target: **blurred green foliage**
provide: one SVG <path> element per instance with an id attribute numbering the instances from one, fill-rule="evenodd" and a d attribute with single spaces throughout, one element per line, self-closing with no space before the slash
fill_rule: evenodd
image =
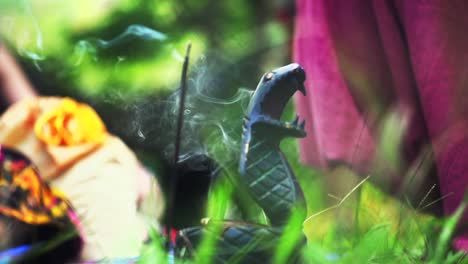
<path id="1" fill-rule="evenodd" d="M 37 83 L 38 89 L 57 94 L 70 93 L 97 96 L 107 93 L 118 93 L 124 96 L 137 96 L 143 93 L 165 93 L 177 86 L 182 55 L 180 53 L 189 41 L 193 44 L 192 57 L 193 61 L 207 54 L 215 53 L 231 61 L 241 63 L 238 67 L 252 63 L 254 71 L 246 71 L 245 75 L 256 74 L 265 66 L 260 57 L 275 47 L 287 44 L 289 36 L 286 30 L 272 18 L 272 5 L 265 1 L 224 1 L 202 0 L 197 1 L 145 0 L 130 1 L 126 0 L 75 1 L 29 0 L 0 0 L 0 15 L 2 20 L 0 33 L 24 59 L 34 63 L 39 74 L 53 79 L 62 86 L 56 86 L 55 90 L 42 86 L 47 84 Z M 138 25 L 158 31 L 166 35 L 166 40 L 153 40 L 144 36 L 105 47 L 96 46 L 96 40 L 110 41 L 119 37 L 132 25 Z M 270 62 L 273 65 L 283 64 L 286 57 Z M 250 62 L 240 62 L 246 59 Z"/>

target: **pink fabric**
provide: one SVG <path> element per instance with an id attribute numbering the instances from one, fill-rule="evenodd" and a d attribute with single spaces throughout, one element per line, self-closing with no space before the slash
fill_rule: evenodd
<path id="1" fill-rule="evenodd" d="M 455 239 L 454 244 L 455 248 L 464 250 L 464 251 L 468 252 L 468 231 L 467 231 L 462 235 Z"/>
<path id="2" fill-rule="evenodd" d="M 435 158 L 441 191 L 443 195 L 454 193 L 443 200 L 444 209 L 447 214 L 454 212 L 468 189 L 468 36 L 466 32 L 468 25 L 468 1 L 460 0 L 385 0 L 296 0 L 296 28 L 294 43 L 294 59 L 304 67 L 307 73 L 307 98 L 299 95 L 295 98 L 299 114 L 308 121 L 307 127 L 308 137 L 301 140 L 301 156 L 304 162 L 314 166 L 327 167 L 336 162 L 343 162 L 351 165 L 359 171 L 365 173 L 371 169 L 376 156 L 377 130 L 384 114 L 392 109 L 406 114 L 408 126 L 404 139 L 403 155 L 408 163 L 412 163 L 426 143 L 431 143 Z M 467 224 L 468 216 L 466 212 L 462 221 Z M 468 250 L 467 243 L 459 243 L 462 247 Z"/>

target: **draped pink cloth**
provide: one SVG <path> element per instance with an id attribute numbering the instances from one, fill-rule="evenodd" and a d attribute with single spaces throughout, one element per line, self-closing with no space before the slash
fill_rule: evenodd
<path id="1" fill-rule="evenodd" d="M 304 162 L 316 167 L 328 167 L 337 162 L 347 163 L 362 173 L 369 172 L 377 154 L 378 130 L 381 119 L 388 111 L 395 110 L 405 114 L 408 125 L 404 137 L 402 155 L 410 165 L 429 142 L 434 154 L 440 188 L 442 195 L 450 194 L 443 202 L 445 214 L 454 213 L 468 187 L 468 1 L 460 0 L 341 0 L 296 0 L 296 22 L 294 42 L 294 60 L 302 65 L 307 73 L 306 85 L 308 96 L 298 95 L 295 99 L 299 114 L 308 121 L 307 128 L 308 136 L 300 141 L 301 156 Z M 468 250 L 468 235 L 455 240 L 456 247 Z M 462 224 L 468 223 L 468 213 L 465 213 Z"/>

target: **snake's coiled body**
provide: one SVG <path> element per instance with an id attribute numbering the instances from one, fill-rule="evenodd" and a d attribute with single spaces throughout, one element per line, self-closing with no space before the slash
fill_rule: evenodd
<path id="1" fill-rule="evenodd" d="M 250 102 L 244 122 L 244 127 L 239 167 L 240 173 L 239 181 L 248 191 L 257 204 L 262 208 L 269 221 L 270 225 L 262 225 L 244 222 L 221 221 L 217 223 L 184 229 L 179 232 L 176 243 L 176 255 L 183 257 L 194 257 L 196 248 L 205 235 L 215 234 L 217 242 L 213 254 L 214 263 L 224 263 L 236 260 L 236 263 L 270 263 L 277 245 L 291 214 L 299 212 L 300 217 L 304 220 L 306 209 L 302 191 L 285 157 L 279 147 L 281 140 L 287 137 L 305 137 L 304 122 L 299 124 L 297 116 L 292 122 L 283 122 L 279 120 L 286 104 L 292 95 L 298 90 L 305 94 L 303 83 L 305 79 L 305 74 L 302 68 L 297 64 L 290 64 L 265 74 L 262 78 Z M 297 249 L 289 259 L 289 263 L 297 263 Z M 305 241 L 303 234 L 299 241 Z"/>

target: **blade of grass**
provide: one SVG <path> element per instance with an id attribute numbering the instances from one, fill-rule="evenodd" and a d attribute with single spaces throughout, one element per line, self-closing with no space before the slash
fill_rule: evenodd
<path id="1" fill-rule="evenodd" d="M 434 257 L 431 262 L 435 264 L 443 263 L 449 249 L 450 242 L 452 238 L 457 225 L 463 214 L 468 204 L 468 192 L 459 206 L 455 212 L 445 223 L 439 237 L 438 242 L 436 246 Z"/>
<path id="2" fill-rule="evenodd" d="M 343 197 L 340 202 L 335 205 L 332 206 L 318 212 L 308 217 L 304 220 L 303 224 L 309 221 L 313 218 L 328 211 L 335 209 L 341 206 L 357 189 L 368 180 L 371 176 L 368 176 L 365 178 L 360 182 L 349 192 Z"/>

